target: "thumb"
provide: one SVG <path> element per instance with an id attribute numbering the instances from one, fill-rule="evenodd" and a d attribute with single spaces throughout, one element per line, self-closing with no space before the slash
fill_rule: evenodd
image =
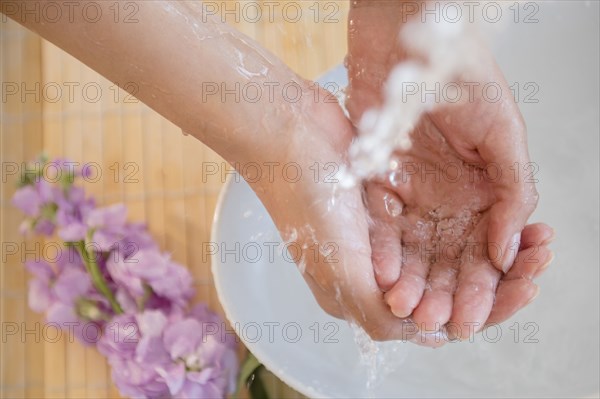
<path id="1" fill-rule="evenodd" d="M 488 133 L 478 147 L 478 151 L 486 166 L 486 176 L 492 185 L 496 200 L 490 211 L 490 220 L 488 234 L 488 249 L 492 259 L 494 266 L 505 273 L 510 269 L 518 252 L 521 239 L 521 232 L 538 204 L 538 195 L 535 185 L 535 177 L 536 165 L 530 161 L 527 151 L 526 134 L 525 126 L 521 119 L 505 124 L 501 132 L 495 129 Z"/>

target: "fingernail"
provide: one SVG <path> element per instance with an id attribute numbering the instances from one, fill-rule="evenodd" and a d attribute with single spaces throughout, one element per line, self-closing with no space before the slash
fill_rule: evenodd
<path id="1" fill-rule="evenodd" d="M 551 251 L 544 263 L 540 268 L 539 271 L 544 270 L 551 264 L 555 257 L 555 254 L 552 252 Z"/>
<path id="2" fill-rule="evenodd" d="M 521 236 L 520 232 L 513 235 L 508 244 L 505 248 L 505 252 L 503 257 L 504 261 L 502 265 L 502 269 L 504 273 L 508 272 L 512 266 L 515 260 L 520 244 Z"/>
<path id="3" fill-rule="evenodd" d="M 404 313 L 399 311 L 398 310 L 397 306 L 395 306 L 394 293 L 394 291 L 389 291 L 384 293 L 384 300 L 390 309 L 393 315 L 399 318 L 404 318 L 410 316 L 408 315 L 404 315 Z"/>
<path id="4" fill-rule="evenodd" d="M 552 233 L 550 237 L 543 242 L 542 245 L 547 245 L 554 241 L 556 237 L 556 232 L 553 228 L 552 230 Z"/>
<path id="5" fill-rule="evenodd" d="M 411 312 L 406 311 L 406 309 L 398 309 L 400 308 L 390 306 L 391 311 L 396 317 L 401 318 L 405 318 L 410 316 Z"/>
<path id="6" fill-rule="evenodd" d="M 538 286 L 537 285 L 534 293 L 531 298 L 530 298 L 526 304 L 526 306 L 533 302 L 539 295 L 540 293 L 540 287 Z"/>
<path id="7" fill-rule="evenodd" d="M 534 277 L 538 277 L 540 274 L 544 272 L 553 261 L 555 257 L 555 254 L 552 252 L 551 251 L 549 255 L 547 258 L 544 263 L 535 273 Z"/>
<path id="8" fill-rule="evenodd" d="M 444 328 L 443 333 L 444 334 L 446 339 L 450 342 L 455 342 L 459 340 L 459 338 L 457 332 L 452 330 L 447 330 L 449 329 Z"/>

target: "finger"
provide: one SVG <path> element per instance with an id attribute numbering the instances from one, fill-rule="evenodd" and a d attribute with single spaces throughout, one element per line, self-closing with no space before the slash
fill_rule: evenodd
<path id="1" fill-rule="evenodd" d="M 554 240 L 555 236 L 555 231 L 551 227 L 546 224 L 542 223 L 536 223 L 525 226 L 521 234 L 521 245 L 519 251 L 530 247 L 534 245 L 548 245 Z"/>
<path id="2" fill-rule="evenodd" d="M 502 281 L 507 281 L 519 279 L 523 279 L 532 280 L 535 276 L 535 275 L 542 266 L 547 266 L 552 259 L 553 255 L 551 250 L 545 246 L 539 246 L 536 244 L 519 252 L 516 258 L 513 268 L 503 277 Z"/>
<path id="3" fill-rule="evenodd" d="M 487 326 L 500 323 L 508 319 L 521 309 L 533 301 L 537 296 L 539 292 L 539 287 L 530 280 L 519 279 L 500 283 L 496 295 L 496 302 L 485 324 Z"/>
<path id="4" fill-rule="evenodd" d="M 369 214 L 371 219 L 370 228 L 370 239 L 372 251 L 372 258 L 375 275 L 375 278 L 381 290 L 385 292 L 392 288 L 400 276 L 400 272 L 402 255 L 401 236 L 401 230 L 398 218 L 402 211 L 403 205 L 400 199 L 394 192 L 375 182 L 366 183 L 366 192 Z"/>
<path id="5" fill-rule="evenodd" d="M 432 265 L 428 279 L 428 287 L 425 291 L 421 301 L 413 313 L 412 318 L 415 323 L 421 330 L 430 331 L 436 331 L 450 320 L 452 309 L 454 292 L 456 288 L 457 263 L 452 258 L 452 254 L 446 254 L 440 261 Z M 547 245 L 554 236 L 554 232 L 548 225 L 541 223 L 527 225 L 522 232 L 522 250 L 517 257 L 519 261 L 517 266 L 509 272 L 509 276 L 515 276 L 517 272 L 530 279 L 538 276 L 544 270 L 539 268 L 539 264 L 525 261 L 536 256 L 546 258 L 549 251 L 547 248 L 538 248 L 539 245 Z M 515 284 L 514 290 L 518 293 L 520 289 L 525 290 L 525 297 L 529 294 L 529 286 Z M 522 251 L 534 247 L 528 251 Z"/>
<path id="6" fill-rule="evenodd" d="M 428 284 L 420 303 L 414 311 L 412 318 L 420 329 L 428 331 L 437 331 L 449 321 L 453 310 L 454 296 L 457 286 L 457 277 L 461 263 L 461 252 L 465 249 L 456 244 L 446 243 L 443 247 L 444 249 L 436 256 L 437 260 L 431 267 L 428 278 Z"/>
<path id="7" fill-rule="evenodd" d="M 398 280 L 391 290 L 386 293 L 385 300 L 390 307 L 394 315 L 401 318 L 408 317 L 420 302 L 426 285 L 426 281 L 429 270 L 429 262 L 418 243 L 419 241 L 415 240 L 408 243 L 404 243 L 403 256 L 403 264 L 401 268 L 400 276 Z"/>
<path id="8" fill-rule="evenodd" d="M 480 222 L 468 238 L 460 259 L 460 269 L 457 279 L 457 286 L 454 296 L 454 304 L 450 320 L 446 327 L 449 339 L 459 339 L 464 340 L 469 338 L 483 327 L 493 307 L 496 290 L 501 274 L 491 263 L 485 252 L 486 246 L 485 238 L 488 225 L 486 216 Z"/>
<path id="9" fill-rule="evenodd" d="M 531 281 L 536 277 L 540 275 L 550 264 L 554 257 L 553 253 L 546 247 L 538 244 L 545 237 L 539 236 L 539 241 L 530 247 L 519 252 L 514 265 L 508 274 L 500 281 L 496 295 L 496 300 L 486 324 L 500 323 L 511 317 L 518 311 L 532 302 L 539 293 L 539 288 Z"/>
<path id="10" fill-rule="evenodd" d="M 440 330 L 449 320 L 452 314 L 453 302 L 454 293 L 456 289 L 458 269 L 459 264 L 458 259 L 453 262 L 447 258 L 436 263 L 432 266 L 429 274 L 427 287 L 419 304 L 413 312 L 412 319 L 421 331 L 431 332 Z"/>
<path id="11" fill-rule="evenodd" d="M 454 305 L 448 328 L 448 334 L 451 339 L 457 338 L 463 340 L 467 339 L 482 328 L 490 313 L 494 302 L 496 288 L 501 274 L 486 260 L 482 257 L 477 257 L 474 259 L 464 259 L 459 274 L 457 288 L 454 297 Z"/>
<path id="12" fill-rule="evenodd" d="M 379 289 L 368 291 L 363 284 L 357 291 L 351 286 L 350 290 L 342 288 L 339 301 L 341 310 L 344 312 L 344 317 L 347 321 L 355 323 L 363 328 L 366 333 L 375 341 L 400 340 L 412 340 L 419 332 L 412 321 L 407 319 L 401 319 L 392 314 L 383 299 L 383 294 Z M 430 346 L 426 341 L 421 345 Z"/>
<path id="13" fill-rule="evenodd" d="M 525 226 L 522 235 L 521 244 L 518 256 L 532 256 L 536 254 L 525 255 L 521 255 L 521 252 L 526 249 L 536 246 L 537 247 L 546 247 L 555 239 L 556 235 L 554 230 L 546 224 L 542 223 L 536 223 Z M 533 273 L 533 278 L 539 277 L 547 268 L 552 261 L 547 261 Z M 541 253 L 537 256 L 545 257 L 548 254 Z M 520 272 L 521 267 L 517 267 L 517 272 Z M 515 266 L 521 264 L 516 262 Z M 547 251 L 547 248 L 546 249 L 542 249 L 542 251 Z M 552 253 L 552 259 L 554 256 Z"/>

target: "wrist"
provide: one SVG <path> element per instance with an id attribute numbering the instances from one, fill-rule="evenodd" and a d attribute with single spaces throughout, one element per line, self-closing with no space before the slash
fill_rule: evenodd
<path id="1" fill-rule="evenodd" d="M 310 99 L 295 104 L 294 114 L 279 117 L 273 122 L 281 127 L 277 132 L 257 132 L 252 145 L 245 145 L 243 149 L 235 154 L 231 151 L 223 155 L 226 159 L 251 185 L 257 193 L 285 190 L 289 189 L 297 193 L 303 191 L 312 190 L 312 186 L 325 180 L 329 183 L 334 177 L 333 172 L 345 162 L 345 155 L 353 137 L 354 132 L 351 125 L 338 103 L 324 101 L 325 95 L 329 98 L 330 94 L 322 89 L 317 89 L 324 91 L 318 94 L 320 101 L 316 101 L 312 94 Z"/>

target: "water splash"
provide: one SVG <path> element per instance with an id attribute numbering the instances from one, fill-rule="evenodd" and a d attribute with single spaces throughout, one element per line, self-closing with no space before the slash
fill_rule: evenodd
<path id="1" fill-rule="evenodd" d="M 368 392 L 374 395 L 374 391 L 378 386 L 390 374 L 396 371 L 406 358 L 407 353 L 404 349 L 405 342 L 400 341 L 380 342 L 373 341 L 365 331 L 360 326 L 353 322 L 348 322 L 353 332 L 355 342 L 359 351 L 361 364 L 367 374 L 366 387 Z"/>
<path id="2" fill-rule="evenodd" d="M 475 38 L 460 22 L 454 24 L 442 21 L 436 24 L 409 22 L 400 33 L 400 39 L 405 45 L 428 60 L 427 65 L 408 60 L 399 64 L 392 70 L 384 87 L 384 102 L 380 108 L 367 110 L 359 123 L 360 136 L 349 148 L 349 167 L 340 168 L 339 177 L 340 183 L 345 187 L 351 187 L 368 178 L 383 174 L 387 171 L 395 151 L 408 149 L 411 145 L 410 133 L 418 123 L 422 115 L 441 105 L 439 102 L 425 101 L 419 96 L 407 96 L 404 89 L 410 84 L 425 87 L 443 86 L 459 74 L 475 68 L 474 49 L 478 44 Z"/>

